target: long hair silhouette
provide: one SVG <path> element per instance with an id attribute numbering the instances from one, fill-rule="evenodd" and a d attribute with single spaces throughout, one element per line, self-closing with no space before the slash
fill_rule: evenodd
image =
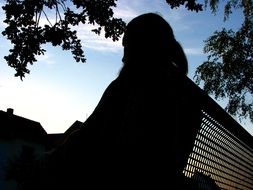
<path id="1" fill-rule="evenodd" d="M 135 70 L 139 68 L 143 69 L 147 68 L 166 67 L 171 64 L 179 68 L 181 72 L 187 74 L 188 70 L 188 66 L 187 59 L 181 46 L 174 36 L 173 31 L 171 27 L 168 22 L 159 15 L 154 13 L 148 13 L 139 16 L 130 21 L 127 26 L 123 39 L 124 53 L 123 62 L 126 67 L 130 66 L 135 68 Z"/>

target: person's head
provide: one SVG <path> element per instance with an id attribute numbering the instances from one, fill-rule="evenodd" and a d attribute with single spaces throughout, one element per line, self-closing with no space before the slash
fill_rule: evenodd
<path id="1" fill-rule="evenodd" d="M 124 64 L 140 64 L 137 66 L 141 66 L 145 67 L 149 64 L 156 64 L 153 66 L 157 67 L 161 64 L 173 64 L 177 66 L 181 71 L 187 74 L 188 69 L 188 65 L 186 57 L 182 48 L 180 44 L 176 41 L 174 36 L 173 31 L 168 22 L 165 21 L 160 15 L 153 13 L 146 13 L 135 18 L 128 23 L 123 37 L 124 55 L 123 60 Z"/>

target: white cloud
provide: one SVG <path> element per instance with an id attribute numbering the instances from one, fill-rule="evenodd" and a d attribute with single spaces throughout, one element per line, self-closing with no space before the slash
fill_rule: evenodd
<path id="1" fill-rule="evenodd" d="M 36 57 L 36 58 L 38 62 L 40 62 L 45 63 L 51 65 L 49 64 L 54 64 L 55 62 L 53 58 L 53 55 L 47 52 L 43 55 L 39 56 Z"/>
<path id="2" fill-rule="evenodd" d="M 199 48 L 184 48 L 185 54 L 190 55 L 203 55 L 203 50 Z"/>
<path id="3" fill-rule="evenodd" d="M 94 50 L 98 51 L 109 52 L 118 52 L 122 49 L 121 40 L 121 38 L 119 41 L 113 42 L 111 38 L 105 39 L 103 30 L 99 36 L 94 33 L 90 31 L 96 28 L 97 27 L 93 25 L 89 25 L 85 24 L 86 25 L 81 25 L 77 27 L 75 27 L 78 33 L 77 32 L 78 37 L 82 40 L 84 48 L 85 47 Z M 150 1 L 148 2 L 144 0 L 135 1 L 131 1 L 131 3 L 127 0 L 120 0 L 122 1 L 118 1 L 117 5 L 118 6 L 114 8 L 114 16 L 117 18 L 121 18 L 126 22 L 128 22 L 135 17 L 146 12 L 156 12 L 157 8 L 164 6 L 164 4 Z M 185 14 L 181 11 L 177 11 L 169 12 L 169 14 L 165 11 L 160 14 L 163 15 L 166 20 L 169 20 L 178 25 L 180 25 L 178 23 L 183 20 Z M 187 29 L 187 26 L 181 24 L 179 30 L 183 30 Z M 194 53 L 191 50 L 190 53 Z"/>
<path id="4" fill-rule="evenodd" d="M 119 41 L 114 41 L 110 38 L 105 38 L 104 35 L 104 31 L 101 31 L 101 33 L 99 36 L 90 30 L 97 28 L 95 27 L 97 26 L 91 25 L 86 24 L 84 25 L 79 26 L 76 28 L 78 37 L 82 40 L 82 45 L 87 48 L 98 51 L 108 52 L 112 52 L 116 53 L 120 51 L 122 47 L 121 43 L 121 39 L 117 40 Z"/>
<path id="5" fill-rule="evenodd" d="M 120 46 L 119 43 L 111 41 L 105 40 L 101 39 L 103 40 L 94 40 L 92 43 L 90 42 L 85 41 L 83 44 L 84 47 L 95 50 L 99 51 L 108 52 L 112 52 L 116 53 L 119 52 L 122 47 L 121 48 L 121 44 Z"/>
<path id="6" fill-rule="evenodd" d="M 114 13 L 115 17 L 122 18 L 124 20 L 128 20 L 135 17 L 139 14 L 133 7 L 129 6 L 129 2 L 128 4 L 127 1 L 121 0 L 123 1 L 119 1 L 116 8 L 114 8 Z"/>
<path id="7" fill-rule="evenodd" d="M 84 25 L 80 25 L 77 27 L 72 27 L 77 30 L 77 34 L 78 36 L 82 41 L 82 45 L 86 48 L 102 52 L 108 52 L 117 53 L 121 51 L 122 47 L 122 39 L 121 37 L 118 41 L 114 41 L 110 38 L 105 38 L 104 36 L 105 32 L 102 30 L 100 35 L 98 35 L 91 31 L 93 29 L 97 28 L 97 25 L 86 24 Z M 139 13 L 135 10 L 134 6 L 135 7 L 138 5 L 133 6 L 133 2 L 129 3 L 129 1 L 123 0 L 117 2 L 117 7 L 113 8 L 115 18 L 121 18 L 126 22 L 127 22 L 138 15 Z"/>

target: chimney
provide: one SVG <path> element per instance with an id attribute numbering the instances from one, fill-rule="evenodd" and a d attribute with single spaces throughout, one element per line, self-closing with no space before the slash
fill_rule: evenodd
<path id="1" fill-rule="evenodd" d="M 15 110 L 11 108 L 7 108 L 7 114 L 9 115 L 13 115 L 14 111 Z"/>

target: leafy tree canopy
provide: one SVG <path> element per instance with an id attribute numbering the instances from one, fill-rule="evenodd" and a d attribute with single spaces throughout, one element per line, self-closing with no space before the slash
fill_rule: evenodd
<path id="1" fill-rule="evenodd" d="M 203 5 L 196 2 L 196 0 L 166 0 L 166 1 L 170 6 L 172 9 L 175 8 L 180 7 L 178 6 L 184 5 L 188 10 L 193 11 L 197 11 L 195 12 L 202 11 L 203 9 Z"/>
<path id="2" fill-rule="evenodd" d="M 2 33 L 14 45 L 9 54 L 5 58 L 9 66 L 14 68 L 17 71 L 15 76 L 19 76 L 21 79 L 30 71 L 26 68 L 28 64 L 33 64 L 36 60 L 35 56 L 43 54 L 46 50 L 40 46 L 46 43 L 50 43 L 54 46 L 61 46 L 63 50 L 69 50 L 72 52 L 74 59 L 78 62 L 85 62 L 84 50 L 82 50 L 81 41 L 78 37 L 76 31 L 70 28 L 80 23 L 87 24 L 97 24 L 98 28 L 93 30 L 94 33 L 100 34 L 102 28 L 104 29 L 106 38 L 111 37 L 114 41 L 118 39 L 123 32 L 126 24 L 120 19 L 113 17 L 113 12 L 112 7 L 116 7 L 115 0 L 96 0 L 92 1 L 86 0 L 71 0 L 73 1 L 62 0 L 7 0 L 5 5 L 2 7 L 5 12 L 6 18 L 4 22 L 8 25 Z M 50 10 L 50 9 L 55 11 L 55 19 L 54 23 L 49 19 L 46 10 Z M 43 16 L 48 20 L 48 24 L 41 26 L 40 21 Z"/>
<path id="3" fill-rule="evenodd" d="M 232 12 L 232 9 L 237 9 L 239 8 L 243 10 L 244 20 L 241 27 L 238 31 L 234 31 L 231 29 L 226 29 L 224 28 L 220 31 L 215 31 L 213 35 L 208 38 L 205 42 L 204 52 L 208 55 L 207 60 L 197 68 L 195 75 L 196 82 L 199 84 L 203 81 L 203 89 L 210 94 L 214 95 L 215 99 L 224 98 L 228 98 L 228 103 L 225 109 L 231 114 L 235 116 L 239 116 L 239 119 L 248 118 L 253 122 L 253 63 L 253 2 L 250 0 L 229 0 L 224 7 L 224 20 L 227 20 Z"/>

